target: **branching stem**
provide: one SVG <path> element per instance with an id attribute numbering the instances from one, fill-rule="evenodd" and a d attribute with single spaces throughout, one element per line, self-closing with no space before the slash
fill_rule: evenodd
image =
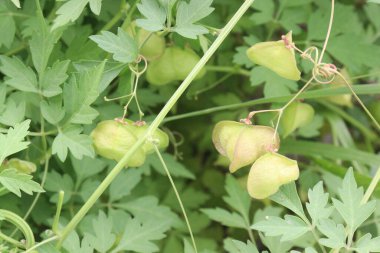
<path id="1" fill-rule="evenodd" d="M 136 151 L 158 127 L 169 112 L 191 83 L 226 38 L 233 28 L 243 15 L 250 7 L 255 0 L 246 0 L 241 6 L 231 19 L 221 31 L 221 32 L 210 47 L 175 92 L 152 123 L 145 134 L 140 138 L 137 141 L 110 172 L 81 208 L 75 215 L 71 221 L 64 228 L 57 246 L 59 248 L 70 233 L 70 232 L 74 230 L 78 224 L 101 196 L 111 183 L 124 168 L 127 165 L 130 158 Z"/>
<path id="2" fill-rule="evenodd" d="M 192 230 L 185 208 L 183 204 L 180 196 L 174 182 L 172 178 L 169 170 L 157 146 L 155 145 L 154 144 L 155 151 L 166 173 L 171 184 L 175 194 L 178 201 L 185 220 L 192 242 L 195 252 L 195 253 L 199 253 L 198 252 L 196 244 Z"/>

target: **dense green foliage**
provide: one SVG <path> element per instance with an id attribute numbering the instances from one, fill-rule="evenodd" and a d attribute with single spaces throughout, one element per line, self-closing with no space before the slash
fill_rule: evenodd
<path id="1" fill-rule="evenodd" d="M 296 252 L 380 252 L 380 184 L 380 155 L 380 117 L 380 1 L 336 0 L 332 29 L 322 63 L 311 62 L 304 58 L 316 56 L 313 49 L 300 54 L 285 46 L 289 37 L 280 37 L 291 31 L 294 44 L 304 51 L 315 45 L 321 53 L 329 26 L 331 0 L 255 0 L 243 15 L 244 10 L 232 18 L 245 1 L 237 0 L 55 0 L 1 0 L 0 8 L 0 252 L 70 253 L 113 252 L 213 253 Z M 281 158 L 294 167 L 297 160 L 300 173 L 298 181 L 286 184 L 298 177 L 298 168 L 291 176 L 269 180 L 271 191 L 281 187 L 275 194 L 261 200 L 250 198 L 246 184 L 251 165 L 268 145 L 261 140 L 260 154 L 253 159 L 248 158 L 229 171 L 229 162 L 248 145 L 228 147 L 224 138 L 214 148 L 212 133 L 215 125 L 221 121 L 240 121 L 278 128 L 281 141 L 279 153 L 293 159 Z M 211 56 L 210 47 L 215 39 L 228 33 L 224 27 L 231 18 L 238 23 L 205 65 L 195 72 L 190 72 L 203 56 Z M 194 248 L 183 211 L 167 174 L 168 169 L 172 176 L 187 215 L 197 247 Z M 177 103 L 172 97 L 183 80 L 185 85 L 195 79 Z M 372 119 L 349 88 L 349 84 L 374 115 Z M 255 145 L 249 152 L 256 152 L 258 135 L 249 133 L 247 138 Z M 255 43 L 255 50 L 266 48 L 258 57 L 246 52 Z M 170 110 L 169 116 L 157 117 L 165 104 Z M 111 180 L 104 179 L 119 168 L 121 172 Z M 306 84 L 308 88 L 295 99 L 294 95 Z M 260 189 L 265 189 L 268 181 L 259 181 Z M 231 153 L 225 156 L 219 155 L 220 150 Z M 253 174 L 248 182 L 258 182 Z M 261 110 L 272 110 L 267 113 L 253 113 Z M 44 242 L 34 251 L 33 247 L 39 242 Z M 91 196 L 93 192 L 101 194 L 99 198 Z M 251 188 L 250 193 L 255 196 L 257 192 Z M 85 202 L 89 210 L 81 209 Z M 124 169 L 126 164 L 137 166 Z M 276 171 L 273 165 L 267 170 Z"/>

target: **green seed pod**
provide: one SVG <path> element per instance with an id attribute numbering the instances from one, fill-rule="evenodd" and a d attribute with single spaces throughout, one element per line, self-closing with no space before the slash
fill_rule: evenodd
<path id="1" fill-rule="evenodd" d="M 136 25 L 134 22 L 124 30 L 139 43 L 138 44 L 141 48 L 139 53 L 143 55 L 148 61 L 153 60 L 161 56 L 163 53 L 165 49 L 165 38 L 161 37 L 154 32 L 151 32 L 139 27 L 136 27 Z"/>
<path id="2" fill-rule="evenodd" d="M 159 149 L 165 149 L 168 147 L 169 143 L 169 138 L 167 134 L 163 131 L 159 129 L 157 129 L 152 135 L 148 141 L 142 146 L 145 153 L 149 154 L 154 152 L 154 147 L 152 142 L 155 142 Z M 143 126 L 134 126 L 135 128 L 134 133 L 138 139 L 142 137 L 148 128 L 148 124 Z"/>
<path id="3" fill-rule="evenodd" d="M 282 77 L 292 80 L 300 80 L 301 74 L 297 66 L 297 63 L 295 58 L 294 49 L 287 47 L 284 40 L 277 41 L 265 42 L 258 43 L 254 45 L 247 50 L 247 55 L 250 60 L 256 64 L 266 67 L 273 71 Z M 290 31 L 284 38 L 288 44 L 292 44 L 292 34 Z"/>
<path id="4" fill-rule="evenodd" d="M 230 162 L 229 170 L 233 173 L 237 170 L 254 162 L 258 158 L 267 152 L 277 150 L 280 144 L 279 136 L 278 135 L 273 128 L 265 126 L 253 125 L 249 125 L 242 123 L 231 121 L 222 121 L 217 123 L 213 130 L 212 139 L 215 147 L 220 154 L 229 158 Z"/>
<path id="5" fill-rule="evenodd" d="M 352 99 L 352 94 L 346 94 L 342 95 L 330 96 L 325 99 L 332 103 L 343 106 L 351 107 L 353 106 Z M 332 81 L 328 85 L 328 87 L 337 87 L 335 88 L 343 87 L 347 87 L 346 83 L 342 77 L 338 75 L 336 75 Z M 348 73 L 346 69 L 342 69 L 341 73 L 350 85 L 352 85 L 352 82 Z"/>
<path id="6" fill-rule="evenodd" d="M 191 71 L 196 64 L 200 59 L 198 55 L 190 49 L 182 49 L 178 47 L 170 47 L 165 50 L 163 55 L 159 58 L 153 61 L 148 65 L 147 74 L 147 81 L 153 85 L 164 85 L 174 81 L 184 80 Z M 203 77 L 205 73 L 205 69 L 202 69 L 200 73 L 196 77 L 196 79 Z"/>
<path id="7" fill-rule="evenodd" d="M 36 170 L 36 166 L 34 163 L 27 161 L 22 160 L 15 158 L 13 158 L 6 162 L 5 167 L 6 168 L 11 168 L 15 169 L 20 172 L 28 174 L 34 173 Z"/>
<path id="8" fill-rule="evenodd" d="M 247 189 L 250 196 L 257 199 L 263 199 L 268 197 L 276 193 L 281 185 L 287 184 L 298 179 L 299 175 L 299 170 L 298 166 L 297 161 L 288 158 L 279 154 L 275 153 L 267 153 L 259 158 L 252 166 L 249 173 L 248 178 L 247 185 Z"/>
<path id="9" fill-rule="evenodd" d="M 176 72 L 173 66 L 172 65 L 172 60 L 171 49 L 170 51 L 168 47 L 162 56 L 155 60 L 151 61 L 148 65 L 146 78 L 150 84 L 158 86 L 165 85 L 175 80 L 176 80 Z"/>
<path id="10" fill-rule="evenodd" d="M 283 131 L 284 138 L 290 134 L 299 128 L 307 125 L 313 120 L 315 112 L 312 106 L 308 104 L 299 102 L 293 102 L 291 105 L 286 108 L 283 114 L 281 122 L 281 126 Z"/>
<path id="11" fill-rule="evenodd" d="M 164 52 L 165 48 L 165 39 L 159 36 L 155 33 L 152 33 L 143 29 L 139 29 L 138 32 L 138 44 L 141 46 L 144 42 L 146 43 L 142 46 L 140 54 L 141 53 L 148 61 L 156 59 L 161 56 Z"/>
<path id="12" fill-rule="evenodd" d="M 188 48 L 184 49 L 184 50 L 178 47 L 172 47 L 174 48 L 170 48 L 172 57 L 172 64 L 175 70 L 176 74 L 176 80 L 184 80 L 191 71 L 193 69 L 200 59 L 200 57 L 192 50 Z M 203 77 L 205 73 L 205 69 L 202 69 L 196 77 L 196 79 L 199 79 Z"/>
<path id="13" fill-rule="evenodd" d="M 133 126 L 129 125 L 128 123 L 124 124 L 113 120 L 101 121 L 92 132 L 91 135 L 96 153 L 103 157 L 114 160 L 119 161 L 126 153 L 135 143 L 137 139 L 133 132 Z M 133 155 L 128 162 L 128 166 L 133 167 L 139 167 L 144 163 L 145 159 L 145 153 L 143 148 L 139 148 Z"/>

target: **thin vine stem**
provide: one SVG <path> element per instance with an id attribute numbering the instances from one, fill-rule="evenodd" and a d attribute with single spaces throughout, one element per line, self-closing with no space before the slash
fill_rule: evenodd
<path id="1" fill-rule="evenodd" d="M 180 196 L 174 182 L 172 178 L 169 170 L 157 146 L 155 145 L 153 145 L 156 153 L 167 175 L 175 194 L 178 201 L 185 220 L 192 242 L 195 252 L 195 253 L 199 253 L 198 252 L 196 244 L 192 230 L 186 211 Z"/>
<path id="2" fill-rule="evenodd" d="M 40 242 L 36 244 L 32 247 L 25 251 L 23 252 L 26 253 L 31 253 L 36 249 L 48 243 L 59 239 L 59 236 L 54 236 L 52 237 L 47 239 Z"/>
<path id="3" fill-rule="evenodd" d="M 25 248 L 25 245 L 22 243 L 16 240 L 11 237 L 4 234 L 5 233 L 0 232 L 0 239 L 9 243 L 19 248 Z"/>
<path id="4" fill-rule="evenodd" d="M 92 194 L 85 203 L 75 215 L 71 221 L 63 228 L 60 239 L 57 244 L 58 249 L 67 237 L 74 229 L 96 202 L 101 195 L 105 192 L 108 187 L 117 176 L 125 167 L 127 165 L 130 158 L 135 152 L 159 126 L 175 104 L 186 90 L 197 75 L 202 69 L 220 46 L 243 15 L 250 7 L 255 0 L 245 0 L 245 1 L 226 25 L 210 47 L 181 84 L 168 101 L 152 123 L 144 135 L 140 138 L 137 141 L 122 158 L 110 172 L 98 187 Z"/>
<path id="5" fill-rule="evenodd" d="M 372 114 L 365 105 L 359 97 L 355 92 L 352 87 L 351 85 L 342 74 L 337 71 L 335 71 L 335 74 L 339 75 L 344 81 L 346 85 L 350 90 L 352 94 L 357 101 L 365 112 L 375 125 L 380 132 L 380 125 L 378 121 L 376 120 Z"/>
<path id="6" fill-rule="evenodd" d="M 216 112 L 227 110 L 231 110 L 240 108 L 244 108 L 250 106 L 266 104 L 276 102 L 285 102 L 289 100 L 293 95 L 288 95 L 286 96 L 275 97 L 267 98 L 261 98 L 245 102 L 213 107 L 196 111 L 186 113 L 172 116 L 165 118 L 163 122 L 169 122 L 188 118 L 207 115 Z M 352 92 L 348 88 L 344 87 L 338 88 L 325 88 L 317 90 L 309 91 L 305 92 L 298 97 L 301 99 L 313 99 L 327 97 L 334 95 L 339 95 L 348 94 Z M 358 94 L 369 94 L 380 93 L 380 89 L 378 89 L 378 85 L 356 85 L 352 89 Z"/>
<path id="7" fill-rule="evenodd" d="M 319 61 L 318 59 L 318 64 L 322 63 L 323 58 L 330 36 L 332 28 L 334 18 L 335 8 L 335 0 L 331 0 L 331 12 L 330 17 L 329 24 L 326 37 L 324 43 L 320 56 Z"/>

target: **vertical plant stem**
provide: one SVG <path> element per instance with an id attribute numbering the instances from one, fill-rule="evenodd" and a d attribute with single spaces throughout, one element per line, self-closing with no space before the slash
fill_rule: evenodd
<path id="1" fill-rule="evenodd" d="M 370 197 L 374 191 L 377 185 L 380 180 L 380 167 L 379 167 L 376 172 L 370 183 L 369 187 L 367 189 L 363 198 L 361 202 L 363 204 L 367 203 Z"/>
<path id="2" fill-rule="evenodd" d="M 59 225 L 59 221 L 61 213 L 64 197 L 64 191 L 60 191 L 59 193 L 57 205 L 56 212 L 55 216 L 53 221 L 52 230 L 55 234 L 58 234 Z"/>
<path id="3" fill-rule="evenodd" d="M 321 53 L 320 57 L 318 61 L 318 65 L 319 64 L 322 62 L 325 51 L 326 50 L 329 39 L 331 32 L 333 22 L 334 18 L 335 6 L 335 0 L 331 0 L 331 11 L 329 24 L 326 37 Z"/>
<path id="4" fill-rule="evenodd" d="M 183 204 L 180 196 L 174 182 L 172 178 L 169 170 L 159 150 L 156 145 L 154 145 L 155 151 L 167 175 L 174 191 L 177 199 L 178 201 L 184 217 L 192 242 L 195 252 L 196 253 L 198 253 L 197 247 L 195 241 L 192 230 L 185 208 Z"/>
<path id="5" fill-rule="evenodd" d="M 62 231 L 61 237 L 57 245 L 58 249 L 72 230 L 76 229 L 75 228 L 111 183 L 123 169 L 127 164 L 130 158 L 136 151 L 158 127 L 169 112 L 197 75 L 216 51 L 243 15 L 250 7 L 255 0 L 246 0 L 220 33 L 213 43 L 193 69 L 168 101 L 152 123 L 146 132 L 131 148 L 116 165 L 102 182 L 72 219 Z"/>

